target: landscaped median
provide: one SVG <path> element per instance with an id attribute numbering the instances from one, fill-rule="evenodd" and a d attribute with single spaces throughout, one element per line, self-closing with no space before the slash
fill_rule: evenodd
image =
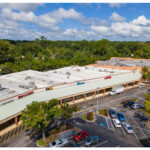
<path id="1" fill-rule="evenodd" d="M 87 121 L 95 121 L 95 116 L 94 112 L 89 112 L 86 114 L 84 114 L 82 118 Z"/>
<path id="2" fill-rule="evenodd" d="M 99 109 L 99 114 L 107 117 L 108 115 L 108 110 L 106 109 Z"/>

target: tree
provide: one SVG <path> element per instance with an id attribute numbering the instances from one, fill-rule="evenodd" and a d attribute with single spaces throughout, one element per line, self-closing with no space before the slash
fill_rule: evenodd
<path id="1" fill-rule="evenodd" d="M 46 141 L 45 136 L 45 130 L 47 127 L 51 122 L 54 117 L 58 117 L 60 114 L 60 108 L 57 106 L 59 101 L 55 99 L 51 100 L 48 103 L 44 102 L 32 102 L 31 104 L 27 105 L 25 109 L 22 111 L 21 115 L 21 119 L 26 128 L 37 130 L 41 130 L 42 131 L 43 139 L 44 143 Z"/>
<path id="2" fill-rule="evenodd" d="M 147 116 L 150 116 L 150 93 L 147 94 L 143 96 L 145 96 L 145 104 L 144 102 L 145 109 L 144 110 Z"/>
<path id="3" fill-rule="evenodd" d="M 150 68 L 149 68 L 145 66 L 143 68 L 142 66 L 143 79 L 148 81 L 149 83 L 150 81 Z"/>
<path id="4" fill-rule="evenodd" d="M 67 119 L 69 119 L 73 116 L 73 112 L 76 112 L 78 109 L 77 105 L 70 105 L 66 103 L 65 103 L 61 105 L 61 116 L 64 120 L 64 124 L 66 125 Z"/>

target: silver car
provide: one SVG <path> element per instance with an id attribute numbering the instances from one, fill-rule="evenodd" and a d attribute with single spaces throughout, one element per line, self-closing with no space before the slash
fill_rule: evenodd
<path id="1" fill-rule="evenodd" d="M 138 103 L 131 105 L 131 108 L 136 109 L 140 108 L 141 107 L 143 106 L 140 104 L 136 104 Z"/>
<path id="2" fill-rule="evenodd" d="M 66 139 L 59 139 L 61 140 L 56 140 L 48 145 L 50 146 L 48 147 L 61 147 L 68 143 L 68 140 Z"/>
<path id="3" fill-rule="evenodd" d="M 123 122 L 122 124 L 124 128 L 127 133 L 133 133 L 133 130 L 129 123 Z"/>

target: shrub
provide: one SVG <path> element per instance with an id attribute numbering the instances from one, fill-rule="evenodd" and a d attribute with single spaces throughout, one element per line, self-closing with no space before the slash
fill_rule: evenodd
<path id="1" fill-rule="evenodd" d="M 104 109 L 100 109 L 99 112 L 99 114 L 103 115 L 108 116 L 108 110 Z"/>
<path id="2" fill-rule="evenodd" d="M 94 117 L 93 112 L 88 112 L 87 115 L 87 120 L 91 120 L 90 121 L 94 119 Z"/>
<path id="3" fill-rule="evenodd" d="M 83 117 L 83 119 L 87 120 L 87 114 L 84 114 Z"/>

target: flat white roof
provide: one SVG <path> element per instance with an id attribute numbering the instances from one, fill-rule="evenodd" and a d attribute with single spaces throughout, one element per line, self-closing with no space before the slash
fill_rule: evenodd
<path id="1" fill-rule="evenodd" d="M 30 70 L 24 71 L 19 72 L 0 76 L 0 83 L 3 88 L 7 88 L 5 89 L 0 91 L 0 100 L 4 99 L 8 97 L 22 93 L 29 90 L 32 90 L 29 85 L 34 82 L 35 86 L 38 88 L 40 88 L 50 86 L 54 86 L 67 83 L 75 82 L 92 79 L 95 78 L 99 78 L 104 77 L 110 75 L 114 75 L 122 73 L 127 73 L 132 71 L 127 70 L 123 70 L 107 68 L 100 67 L 86 66 L 69 66 L 71 67 L 66 67 L 58 69 L 52 70 L 46 72 L 42 72 Z M 28 88 L 30 89 L 26 89 L 19 86 L 21 85 L 30 87 Z"/>

